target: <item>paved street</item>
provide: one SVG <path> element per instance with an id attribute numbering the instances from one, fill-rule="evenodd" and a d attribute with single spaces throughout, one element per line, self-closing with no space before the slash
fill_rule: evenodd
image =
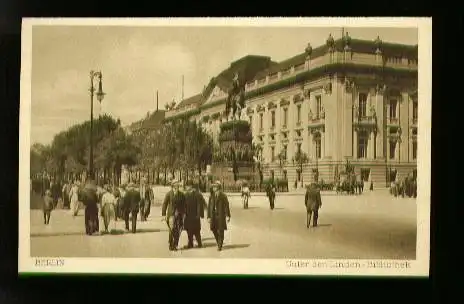
<path id="1" fill-rule="evenodd" d="M 357 196 L 338 196 L 333 193 L 323 193 L 323 207 L 320 211 L 319 227 L 307 229 L 305 225 L 306 219 L 303 194 L 281 194 L 277 196 L 275 211 L 269 210 L 267 199 L 261 194 L 252 195 L 249 210 L 242 210 L 240 197 L 236 195 L 229 196 L 232 218 L 225 236 L 224 250 L 220 252 L 216 251 L 215 241 L 204 220 L 202 234 L 205 248 L 184 250 L 173 252 L 168 251 L 168 233 L 165 223 L 161 221 L 161 211 L 159 206 L 153 207 L 148 222 L 137 222 L 138 234 L 124 233 L 124 224 L 121 220 L 113 224 L 113 233 L 106 235 L 86 236 L 84 232 L 84 218 L 82 209 L 79 216 L 73 219 L 67 210 L 53 210 L 49 226 L 44 226 L 41 210 L 31 210 L 31 256 L 88 257 L 146 257 L 166 258 L 171 257 L 212 258 L 216 257 L 231 258 L 319 258 L 411 259 L 415 259 L 416 237 L 416 200 L 407 198 L 402 199 L 390 197 L 384 189 Z M 186 245 L 188 236 L 183 231 L 180 242 L 181 246 Z"/>

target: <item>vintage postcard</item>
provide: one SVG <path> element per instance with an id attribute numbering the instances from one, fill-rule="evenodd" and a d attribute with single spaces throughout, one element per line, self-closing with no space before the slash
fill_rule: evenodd
<path id="1" fill-rule="evenodd" d="M 169 18 L 147 19 L 56 19 L 24 19 L 22 28 L 19 201 L 19 273 L 93 273 L 194 274 L 413 276 L 429 276 L 430 227 L 431 97 L 431 18 Z"/>

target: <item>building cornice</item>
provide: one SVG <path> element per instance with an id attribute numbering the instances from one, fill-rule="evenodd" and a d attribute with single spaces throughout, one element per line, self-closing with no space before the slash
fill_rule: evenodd
<path id="1" fill-rule="evenodd" d="M 377 75 L 380 79 L 384 76 L 389 76 L 393 75 L 398 76 L 413 77 L 417 77 L 418 69 L 408 69 L 392 67 L 388 67 L 383 65 L 373 65 L 350 63 L 336 62 L 338 63 L 331 63 L 309 70 L 300 73 L 245 93 L 245 99 L 248 100 L 279 90 L 283 88 L 295 86 L 305 82 L 329 75 L 337 74 L 358 73 L 367 73 Z M 226 103 L 226 97 L 213 102 L 203 104 L 196 108 L 182 113 L 178 115 L 174 115 L 165 119 L 164 121 L 179 119 L 197 114 L 204 110 L 212 108 Z"/>

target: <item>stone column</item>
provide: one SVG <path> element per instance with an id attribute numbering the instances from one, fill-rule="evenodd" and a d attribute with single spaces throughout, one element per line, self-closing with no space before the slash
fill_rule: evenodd
<path id="1" fill-rule="evenodd" d="M 374 147 L 375 143 L 374 132 L 372 131 L 371 130 L 369 134 L 368 147 L 368 159 L 374 159 Z"/>
<path id="2" fill-rule="evenodd" d="M 321 131 L 321 158 L 324 158 L 325 156 L 325 130 L 323 131 Z"/>
<path id="3" fill-rule="evenodd" d="M 409 123 L 412 117 L 412 110 L 410 113 L 409 108 L 410 103 L 409 100 L 409 94 L 406 92 L 402 92 L 400 100 L 399 113 L 399 118 L 400 126 L 402 130 L 402 138 L 403 142 L 401 146 L 400 150 L 401 159 L 400 157 L 401 162 L 407 162 L 409 158 L 409 136 L 410 132 Z"/>
<path id="4" fill-rule="evenodd" d="M 347 79 L 345 82 L 344 98 L 342 99 L 345 101 L 342 108 L 343 122 L 342 143 L 343 141 L 342 152 L 342 156 L 353 156 L 353 121 L 352 117 L 353 105 L 354 100 L 353 99 L 353 95 L 355 90 L 354 85 L 352 81 Z M 357 144 L 355 142 L 355 147 Z"/>
<path id="5" fill-rule="evenodd" d="M 387 147 L 384 147 L 384 142 L 385 136 L 387 136 L 385 128 L 385 123 L 386 115 L 384 106 L 385 106 L 384 96 L 386 87 L 379 85 L 376 89 L 375 103 L 375 107 L 377 119 L 377 125 L 378 129 L 377 133 L 376 144 L 377 158 L 384 158 L 388 156 L 388 141 L 386 143 Z M 385 155 L 384 151 L 387 151 L 387 154 Z"/>

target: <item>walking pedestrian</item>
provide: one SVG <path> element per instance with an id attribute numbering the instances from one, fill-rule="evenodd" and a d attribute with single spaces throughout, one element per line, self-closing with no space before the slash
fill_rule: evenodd
<path id="1" fill-rule="evenodd" d="M 307 228 L 309 228 L 311 223 L 311 218 L 313 222 L 313 227 L 317 227 L 318 223 L 318 218 L 319 214 L 318 212 L 322 205 L 322 203 L 320 191 L 317 187 L 316 184 L 312 183 L 307 189 L 305 196 L 305 203 L 307 215 L 307 219 L 306 224 Z"/>
<path id="2" fill-rule="evenodd" d="M 276 188 L 273 182 L 270 182 L 266 187 L 266 194 L 269 200 L 270 205 L 270 209 L 273 210 L 275 206 Z"/>
<path id="3" fill-rule="evenodd" d="M 77 216 L 79 209 L 79 198 L 78 194 L 79 190 L 79 185 L 77 181 L 75 181 L 71 188 L 70 193 L 69 191 L 70 203 L 70 210 L 73 217 Z"/>
<path id="4" fill-rule="evenodd" d="M 179 190 L 180 186 L 180 183 L 174 182 L 172 184 L 172 188 L 166 195 L 163 203 L 162 210 L 162 214 L 167 224 L 169 231 L 169 251 L 176 251 L 181 233 L 184 220 L 185 208 L 185 195 Z"/>
<path id="5" fill-rule="evenodd" d="M 43 199 L 43 206 L 44 224 L 46 225 L 50 224 L 49 223 L 50 218 L 52 209 L 53 209 L 53 199 L 52 194 L 50 190 L 46 190 Z"/>
<path id="6" fill-rule="evenodd" d="M 110 185 L 105 185 L 103 189 L 103 192 L 101 200 L 102 208 L 102 215 L 104 223 L 105 232 L 108 233 L 108 227 L 112 219 L 115 219 L 115 209 L 116 199 L 109 186 Z"/>
<path id="7" fill-rule="evenodd" d="M 91 235 L 99 231 L 98 206 L 98 199 L 96 185 L 93 180 L 88 180 L 81 192 L 80 199 L 78 200 L 82 201 L 85 206 L 85 227 L 87 235 Z"/>
<path id="8" fill-rule="evenodd" d="M 139 211 L 139 206 L 141 199 L 139 191 L 132 182 L 127 187 L 127 191 L 124 197 L 124 208 L 123 206 L 125 225 L 126 231 L 129 231 L 129 218 L 131 218 L 131 232 L 136 234 L 137 215 Z"/>
<path id="9" fill-rule="evenodd" d="M 63 202 L 63 206 L 65 209 L 69 209 L 70 207 L 70 198 L 69 196 L 71 188 L 71 183 L 70 185 L 69 181 L 66 181 L 63 186 L 62 191 Z"/>
<path id="10" fill-rule="evenodd" d="M 208 214 L 207 216 L 211 231 L 213 232 L 218 247 L 218 251 L 222 250 L 224 239 L 224 231 L 228 229 L 227 224 L 230 220 L 231 215 L 227 196 L 220 190 L 222 184 L 218 181 L 212 185 L 213 193 L 209 198 L 208 209 Z"/>
<path id="11" fill-rule="evenodd" d="M 203 247 L 202 246 L 201 233 L 201 218 L 204 218 L 204 207 L 206 204 L 205 200 L 203 196 L 199 190 L 199 185 L 197 184 L 189 185 L 191 184 L 186 184 L 186 190 L 185 199 L 186 205 L 185 212 L 184 229 L 186 230 L 188 237 L 188 243 L 187 248 L 193 248 L 193 238 L 195 237 L 197 243 L 199 248 Z"/>

